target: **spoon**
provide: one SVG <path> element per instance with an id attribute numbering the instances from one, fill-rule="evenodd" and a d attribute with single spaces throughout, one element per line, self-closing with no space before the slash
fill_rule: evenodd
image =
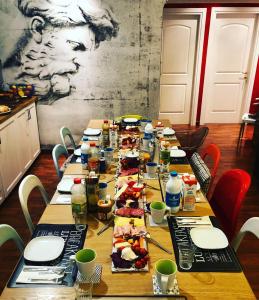
<path id="1" fill-rule="evenodd" d="M 164 247 L 158 242 L 152 238 L 151 237 L 149 232 L 141 231 L 140 232 L 140 233 L 143 237 L 156 246 L 166 252 L 170 254 L 172 254 L 172 252 Z"/>

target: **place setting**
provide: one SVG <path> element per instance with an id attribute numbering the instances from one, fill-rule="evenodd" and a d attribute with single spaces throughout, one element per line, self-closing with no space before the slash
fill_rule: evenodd
<path id="1" fill-rule="evenodd" d="M 24 250 L 23 256 L 20 259 L 18 264 L 7 285 L 9 287 L 21 288 L 22 287 L 30 287 L 56 285 L 73 286 L 77 275 L 77 266 L 71 262 L 71 255 L 78 252 L 83 247 L 87 230 L 87 225 L 82 225 L 78 228 L 73 224 L 38 224 L 34 232 L 31 240 L 27 245 Z"/>
<path id="2" fill-rule="evenodd" d="M 219 228 L 219 224 L 214 216 L 194 216 L 190 217 L 172 216 L 168 216 L 167 219 L 175 254 L 178 270 L 182 272 L 241 272 L 242 268 L 238 260 L 234 251 L 230 245 L 226 236 L 223 231 Z M 189 267 L 181 265 L 181 258 L 187 256 L 189 256 Z M 188 254 L 183 255 L 183 251 Z"/>

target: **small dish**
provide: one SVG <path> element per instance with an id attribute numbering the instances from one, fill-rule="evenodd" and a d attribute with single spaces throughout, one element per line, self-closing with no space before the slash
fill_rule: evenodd
<path id="1" fill-rule="evenodd" d="M 67 177 L 63 178 L 62 179 L 57 186 L 57 190 L 62 193 L 62 192 L 65 193 L 71 193 L 71 189 L 73 184 L 74 184 L 73 178 L 65 178 Z"/>
<path id="2" fill-rule="evenodd" d="M 81 156 L 81 148 L 76 149 L 74 151 L 74 155 L 79 156 Z"/>
<path id="3" fill-rule="evenodd" d="M 33 262 L 39 262 L 44 263 L 52 261 L 56 259 L 62 254 L 64 247 L 65 243 L 63 238 L 58 236 L 40 236 L 42 237 L 37 237 L 32 239 L 27 245 L 24 251 L 24 256 L 25 260 Z"/>
<path id="4" fill-rule="evenodd" d="M 11 108 L 8 108 L 8 110 L 3 112 L 0 112 L 0 115 L 4 115 L 10 113 L 11 112 Z"/>
<path id="5" fill-rule="evenodd" d="M 84 131 L 84 135 L 91 136 L 97 136 L 101 134 L 101 130 L 100 129 L 88 128 L 85 130 Z"/>
<path id="6" fill-rule="evenodd" d="M 227 238 L 223 231 L 218 228 L 214 227 L 198 228 L 199 227 L 195 228 L 190 229 L 190 235 L 193 242 L 197 247 L 204 249 L 222 249 L 227 247 L 229 243 Z"/>
<path id="7" fill-rule="evenodd" d="M 172 157 L 181 158 L 186 157 L 186 152 L 182 150 L 178 149 L 172 149 L 170 152 L 170 157 Z"/>

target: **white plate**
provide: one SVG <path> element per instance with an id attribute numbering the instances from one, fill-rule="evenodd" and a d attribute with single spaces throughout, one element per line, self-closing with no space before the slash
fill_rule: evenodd
<path id="1" fill-rule="evenodd" d="M 76 149 L 74 151 L 74 155 L 79 156 L 81 156 L 81 148 Z"/>
<path id="2" fill-rule="evenodd" d="M 123 121 L 126 123 L 137 123 L 138 121 L 138 119 L 134 118 L 125 118 Z"/>
<path id="3" fill-rule="evenodd" d="M 84 131 L 84 135 L 93 136 L 97 136 L 101 134 L 101 130 L 100 129 L 88 128 L 85 130 Z"/>
<path id="4" fill-rule="evenodd" d="M 226 236 L 223 231 L 215 227 L 210 227 L 202 228 L 198 227 L 196 228 L 192 228 L 190 231 L 190 235 L 193 242 L 197 247 L 204 249 L 220 249 L 225 248 L 229 245 L 228 240 Z"/>
<path id="5" fill-rule="evenodd" d="M 163 129 L 162 134 L 165 136 L 171 136 L 175 134 L 175 131 L 173 129 L 166 127 L 168 128 Z"/>
<path id="6" fill-rule="evenodd" d="M 47 262 L 52 261 L 58 258 L 61 254 L 64 248 L 65 243 L 63 238 L 62 237 L 54 236 L 40 236 L 42 237 L 37 237 L 31 240 L 27 245 L 24 251 L 24 258 L 27 260 L 35 262 Z"/>
<path id="7" fill-rule="evenodd" d="M 74 184 L 73 178 L 63 178 L 59 183 L 57 186 L 57 190 L 60 192 L 69 193 L 71 192 L 72 185 Z"/>
<path id="8" fill-rule="evenodd" d="M 182 150 L 178 149 L 172 149 L 170 152 L 170 157 L 172 157 L 181 158 L 186 156 L 186 152 Z"/>

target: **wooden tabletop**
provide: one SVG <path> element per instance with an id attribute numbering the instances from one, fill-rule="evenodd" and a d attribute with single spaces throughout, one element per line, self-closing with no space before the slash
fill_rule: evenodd
<path id="1" fill-rule="evenodd" d="M 118 295 L 135 295 L 137 300 L 139 295 L 153 295 L 152 284 L 152 276 L 154 273 L 154 263 L 161 258 L 175 259 L 174 255 L 167 254 L 152 244 L 148 243 L 148 249 L 150 257 L 149 272 L 123 273 L 111 273 L 111 261 L 113 228 L 111 227 L 99 236 L 96 234 L 104 224 L 89 214 L 87 222 L 89 226 L 87 231 L 87 235 L 84 246 L 95 249 L 97 253 L 97 263 L 102 265 L 102 276 L 100 284 L 94 285 L 93 294 L 102 296 L 107 295 L 111 296 Z M 246 278 L 243 272 L 236 273 L 220 272 L 177 272 L 177 278 L 181 296 L 184 295 L 189 299 L 256 299 Z M 52 288 L 41 287 L 43 288 L 5 288 L 0 299 L 74 299 L 74 292 L 73 288 L 64 287 Z M 74 222 L 70 205 L 48 205 L 41 218 L 39 223 L 68 224 L 73 224 Z M 162 244 L 166 248 L 173 250 L 169 229 L 166 227 L 153 227 L 149 226 L 148 216 L 146 216 L 146 226 L 152 237 Z M 196 210 L 193 212 L 179 212 L 180 215 L 197 216 L 203 216 L 214 215 L 208 202 L 204 198 L 204 201 L 196 203 Z M 146 187 L 146 197 L 148 201 L 162 201 L 162 192 Z M 80 164 L 71 165 L 66 174 L 84 176 L 82 169 Z M 169 168 L 182 173 L 192 171 L 190 165 L 173 165 Z M 157 188 L 160 186 L 158 180 L 153 179 L 146 182 L 151 186 Z M 114 175 L 101 175 L 101 180 L 106 181 Z M 114 182 L 110 182 L 109 191 L 111 194 L 114 187 Z M 201 193 L 201 197 L 205 198 Z"/>

